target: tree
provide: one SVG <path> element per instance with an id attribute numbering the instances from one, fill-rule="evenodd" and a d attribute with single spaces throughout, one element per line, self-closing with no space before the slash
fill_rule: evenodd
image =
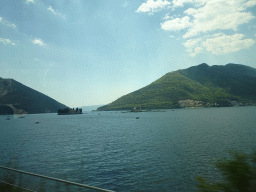
<path id="1" fill-rule="evenodd" d="M 230 153 L 233 158 L 229 159 L 223 160 L 217 163 L 216 166 L 220 171 L 223 176 L 224 180 L 223 182 L 218 182 L 213 184 L 209 183 L 204 179 L 201 177 L 197 177 L 197 182 L 198 180 L 197 188 L 198 186 L 200 192 L 220 192 L 218 191 L 227 192 L 255 192 L 256 190 L 256 149 L 255 152 L 251 155 L 246 154 L 239 152 L 230 152 Z"/>

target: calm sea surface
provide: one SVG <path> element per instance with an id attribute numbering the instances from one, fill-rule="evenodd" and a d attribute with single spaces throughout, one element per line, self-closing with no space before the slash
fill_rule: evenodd
<path id="1" fill-rule="evenodd" d="M 5 166 L 8 162 L 17 163 L 19 169 L 30 172 L 68 180 L 117 191 L 196 191 L 196 176 L 200 175 L 214 181 L 218 178 L 214 164 L 217 160 L 223 157 L 228 157 L 228 150 L 239 150 L 250 153 L 256 148 L 256 107 L 235 107 L 229 108 L 181 109 L 175 111 L 139 113 L 101 112 L 91 112 L 81 115 L 59 116 L 55 114 L 44 114 L 26 115 L 24 119 L 14 116 L 10 116 L 10 120 L 5 120 L 8 116 L 0 116 L 0 164 Z M 39 120 L 39 124 L 34 123 Z"/>

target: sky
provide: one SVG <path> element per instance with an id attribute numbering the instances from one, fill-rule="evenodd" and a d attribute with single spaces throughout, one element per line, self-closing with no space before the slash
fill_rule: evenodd
<path id="1" fill-rule="evenodd" d="M 0 78 L 11 78 L 52 98 L 70 107 L 107 104 L 112 102 L 122 96 L 146 86 L 169 72 L 183 69 L 203 63 L 210 65 L 224 65 L 230 63 L 242 64 L 256 68 L 256 0 L 117 0 L 22 0 L 0 0 Z"/>

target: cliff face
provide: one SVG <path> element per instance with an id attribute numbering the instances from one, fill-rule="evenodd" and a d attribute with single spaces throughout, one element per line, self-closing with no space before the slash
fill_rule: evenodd
<path id="1" fill-rule="evenodd" d="M 55 113 L 61 108 L 65 108 L 68 107 L 47 96 L 22 84 L 12 79 L 6 79 L 0 78 L 0 106 L 6 106 L 10 107 L 13 111 L 14 114 L 29 113 L 44 113 L 48 112 Z"/>
<path id="2" fill-rule="evenodd" d="M 189 68 L 168 73 L 144 88 L 138 90 L 123 96 L 122 97 L 107 105 L 98 108 L 97 110 L 130 110 L 134 107 L 140 106 L 144 109 L 151 109 L 191 107 L 207 107 L 234 106 L 234 103 L 239 103 L 239 105 L 254 105 L 256 102 L 256 69 L 247 66 L 235 64 L 228 64 L 224 66 L 209 66 L 204 63 L 197 66 L 194 66 Z"/>

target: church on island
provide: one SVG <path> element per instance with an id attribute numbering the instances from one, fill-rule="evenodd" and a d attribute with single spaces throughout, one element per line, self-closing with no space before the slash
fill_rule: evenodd
<path id="1" fill-rule="evenodd" d="M 72 108 L 74 109 L 70 108 L 66 108 L 62 109 L 59 109 L 58 111 L 58 115 L 69 115 L 78 114 L 82 114 L 82 107 L 81 109 L 75 108 L 77 109 Z"/>

